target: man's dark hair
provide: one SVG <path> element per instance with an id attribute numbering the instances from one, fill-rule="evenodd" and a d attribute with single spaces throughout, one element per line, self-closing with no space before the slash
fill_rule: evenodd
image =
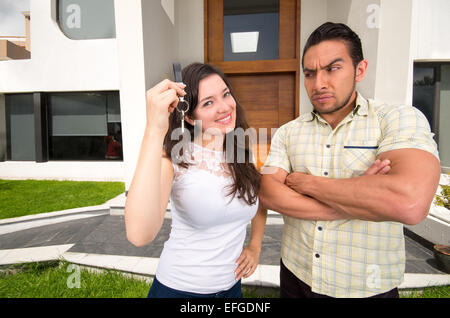
<path id="1" fill-rule="evenodd" d="M 317 28 L 309 37 L 307 41 L 303 51 L 302 62 L 302 68 L 304 67 L 303 63 L 305 54 L 310 47 L 318 44 L 326 40 L 340 40 L 345 41 L 350 55 L 352 59 L 355 69 L 360 61 L 364 59 L 363 54 L 362 48 L 361 41 L 358 35 L 351 29 L 345 24 L 339 23 L 326 22 Z"/>

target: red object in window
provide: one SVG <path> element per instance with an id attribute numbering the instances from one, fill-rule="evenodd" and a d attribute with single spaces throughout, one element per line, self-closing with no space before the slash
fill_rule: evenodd
<path id="1" fill-rule="evenodd" d="M 104 137 L 106 142 L 110 141 L 109 142 L 107 146 L 107 151 L 105 157 L 107 159 L 120 159 L 121 147 L 120 143 L 111 136 Z"/>

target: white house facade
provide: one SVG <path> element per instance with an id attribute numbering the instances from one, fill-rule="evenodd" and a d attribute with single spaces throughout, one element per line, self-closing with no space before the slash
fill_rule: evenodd
<path id="1" fill-rule="evenodd" d="M 134 173 L 146 120 L 145 92 L 163 78 L 172 78 L 172 63 L 178 61 L 184 66 L 192 62 L 209 62 L 221 66 L 234 80 L 233 87 L 239 96 L 239 84 L 249 80 L 276 81 L 282 96 L 284 82 L 292 86 L 289 117 L 282 117 L 286 112 L 282 106 L 277 110 L 249 105 L 250 121 L 260 122 L 275 112 L 280 120 L 270 124 L 272 128 L 312 109 L 303 84 L 300 62 L 302 49 L 310 33 L 323 22 L 329 21 L 346 23 L 361 36 L 365 57 L 369 62 L 368 76 L 357 88 L 367 97 L 394 103 L 413 104 L 426 114 L 438 143 L 443 172 L 450 168 L 450 39 L 448 33 L 450 26 L 450 0 L 282 0 L 253 1 L 216 0 L 31 0 L 30 15 L 30 57 L 25 59 L 3 58 L 0 62 L 0 179 L 38 179 L 123 181 L 128 189 Z M 253 49 L 226 52 L 230 33 L 258 32 L 261 44 Z M 276 27 L 270 28 L 275 40 L 256 30 L 250 18 L 227 27 L 226 21 L 254 14 L 267 14 Z M 263 62 L 257 51 L 272 47 L 274 41 L 280 49 Z M 285 34 L 295 37 L 290 46 L 282 40 Z M 214 23 L 217 13 L 223 18 L 224 24 Z M 226 34 L 217 41 L 217 32 Z M 264 65 L 265 70 L 257 70 L 256 65 Z"/>

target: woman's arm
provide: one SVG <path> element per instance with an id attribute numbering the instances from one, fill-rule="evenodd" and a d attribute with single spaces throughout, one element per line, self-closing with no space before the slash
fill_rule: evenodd
<path id="1" fill-rule="evenodd" d="M 141 146 L 136 169 L 128 193 L 125 206 L 125 219 L 127 238 L 131 243 L 137 246 L 142 246 L 147 244 L 155 238 L 162 225 L 171 190 L 174 173 L 171 161 L 163 154 L 163 141 L 168 128 L 168 117 L 177 105 L 179 95 L 184 96 L 184 92 L 181 85 L 165 79 L 147 92 L 147 123 Z"/>
<path id="2" fill-rule="evenodd" d="M 142 143 L 139 157 L 134 176 L 127 195 L 125 207 L 125 218 L 127 237 L 130 242 L 136 246 L 143 246 L 149 243 L 155 238 L 163 223 L 165 211 L 167 206 L 171 190 L 174 173 L 172 165 L 169 159 L 162 157 L 162 141 L 164 137 L 153 132 L 149 129 L 146 129 Z"/>
<path id="3" fill-rule="evenodd" d="M 237 268 L 235 271 L 237 281 L 243 277 L 246 278 L 253 274 L 254 270 L 255 271 L 259 261 L 259 257 L 261 250 L 263 235 L 264 233 L 267 215 L 267 209 L 260 204 L 257 212 L 251 223 L 251 232 L 249 244 L 246 248 L 245 246 L 240 256 L 237 261 Z"/>

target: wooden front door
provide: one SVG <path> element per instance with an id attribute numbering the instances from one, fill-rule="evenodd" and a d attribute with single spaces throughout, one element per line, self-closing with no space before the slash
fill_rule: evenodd
<path id="1" fill-rule="evenodd" d="M 278 20 L 274 28 L 277 32 L 278 52 L 269 59 L 258 59 L 258 53 L 242 54 L 235 54 L 230 59 L 230 53 L 224 51 L 224 1 L 231 5 L 231 11 L 234 2 L 239 8 L 235 10 L 236 15 L 242 14 L 242 3 L 246 2 L 249 8 L 245 9 L 249 12 L 260 12 L 275 11 L 257 7 L 264 1 L 247 0 L 204 0 L 205 14 L 205 62 L 218 66 L 227 75 L 237 99 L 244 108 L 249 125 L 257 130 L 257 136 L 263 136 L 267 131 L 267 138 L 258 138 L 257 144 L 253 150 L 257 158 L 258 167 L 262 166 L 270 149 L 271 131 L 298 116 L 300 57 L 299 53 L 300 27 L 300 0 L 266 0 L 272 7 L 276 5 Z M 246 22 L 248 29 L 252 30 L 250 22 Z M 259 35 L 263 40 L 264 30 Z M 243 15 L 244 20 L 251 16 Z M 239 60 L 240 57 L 247 60 Z"/>

